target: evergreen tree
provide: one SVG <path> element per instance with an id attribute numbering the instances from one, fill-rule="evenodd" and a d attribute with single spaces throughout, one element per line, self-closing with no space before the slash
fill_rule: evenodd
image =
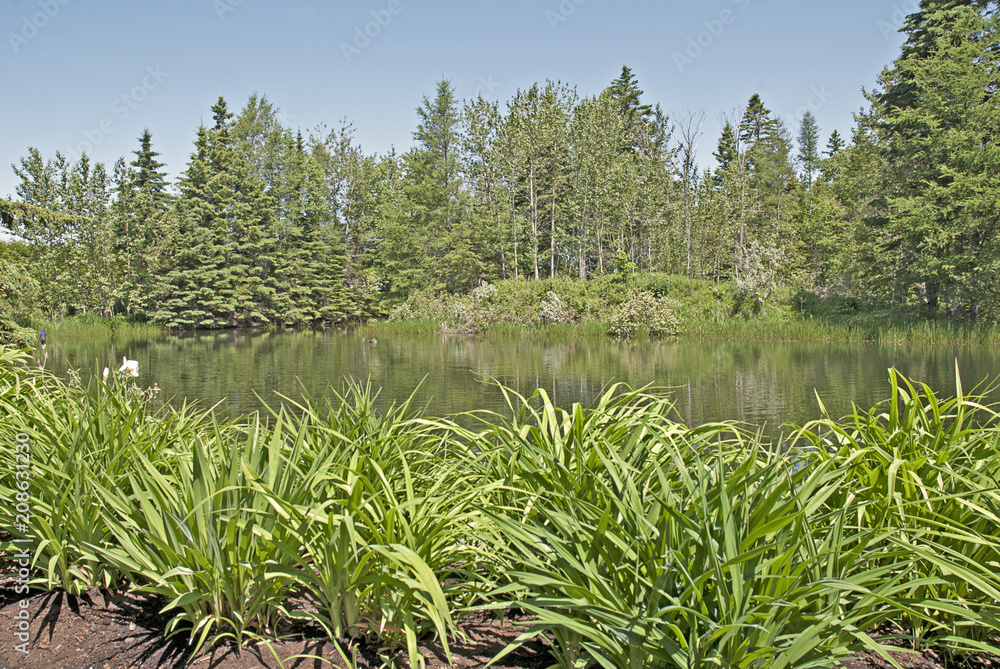
<path id="1" fill-rule="evenodd" d="M 154 289 L 154 322 L 178 329 L 207 329 L 225 326 L 234 307 L 220 291 L 227 276 L 225 272 L 225 242 L 216 223 L 216 212 L 211 194 L 211 183 L 215 176 L 211 159 L 211 131 L 203 126 L 199 126 L 195 147 L 187 168 L 180 180 L 180 197 L 171 215 L 173 230 L 169 250 L 162 259 L 159 274 L 160 279 Z"/>
<path id="2" fill-rule="evenodd" d="M 863 128 L 873 135 L 892 176 L 881 238 L 882 254 L 897 258 L 891 266 L 893 295 L 918 295 L 929 313 L 950 312 L 978 319 L 983 309 L 993 317 L 1000 317 L 1000 288 L 995 279 L 1000 271 L 1000 249 L 997 244 L 1000 194 L 994 179 L 1000 168 L 1000 116 L 994 102 L 996 87 L 995 73 L 1000 65 L 1000 40 L 997 16 L 970 3 L 925 2 L 905 26 L 909 37 L 901 55 L 880 77 L 881 90 L 869 94 L 871 108 L 859 119 Z"/>
<path id="3" fill-rule="evenodd" d="M 739 139 L 746 150 L 751 151 L 757 142 L 762 138 L 773 132 L 775 121 L 772 117 L 770 111 L 765 107 L 759 94 L 754 93 L 745 108 L 739 127 Z"/>
<path id="4" fill-rule="evenodd" d="M 621 75 L 611 83 L 608 90 L 612 97 L 618 104 L 621 112 L 625 117 L 628 128 L 627 136 L 629 141 L 622 149 L 633 153 L 638 151 L 648 138 L 646 130 L 648 124 L 654 120 L 654 110 L 651 105 L 642 103 L 641 98 L 644 92 L 638 85 L 638 81 L 629 67 L 623 65 Z"/>
<path id="5" fill-rule="evenodd" d="M 385 211 L 381 249 L 382 261 L 388 279 L 392 280 L 392 292 L 401 297 L 419 285 L 434 290 L 463 291 L 477 284 L 484 272 L 479 246 L 483 237 L 469 225 L 472 221 L 465 216 L 465 198 L 461 176 L 460 115 L 451 82 L 442 79 L 437 85 L 434 99 L 425 97 L 417 111 L 421 121 L 413 135 L 419 145 L 403 156 L 403 176 L 402 197 Z"/>
<path id="6" fill-rule="evenodd" d="M 802 117 L 799 130 L 798 141 L 799 149 L 797 159 L 805 179 L 805 185 L 807 189 L 812 187 L 813 177 L 818 169 L 820 160 L 819 151 L 819 129 L 815 118 L 811 112 L 807 111 Z"/>
<path id="7" fill-rule="evenodd" d="M 731 122 L 727 120 L 724 126 L 723 131 L 718 141 L 716 150 L 713 155 L 717 162 L 717 171 L 718 179 L 721 180 L 721 175 L 725 173 L 730 164 L 738 160 L 739 154 L 739 144 L 735 128 Z"/>
<path id="8" fill-rule="evenodd" d="M 170 205 L 170 198 L 167 192 L 166 176 L 160 169 L 165 165 L 156 159 L 159 154 L 152 150 L 152 134 L 146 129 L 139 138 L 139 148 L 133 152 L 137 158 L 127 166 L 120 159 L 115 170 L 115 200 L 112 206 L 112 226 L 114 241 L 115 262 L 121 274 L 117 297 L 120 307 L 124 312 L 142 317 L 148 316 L 149 300 L 155 281 L 153 276 L 158 256 L 163 252 L 164 234 L 164 217 Z"/>
<path id="9" fill-rule="evenodd" d="M 224 247 L 225 261 L 218 270 L 215 283 L 221 304 L 226 306 L 224 325 L 248 327 L 269 323 L 273 315 L 270 303 L 275 293 L 272 255 L 274 240 L 269 231 L 275 204 L 254 166 L 253 155 L 232 136 L 233 118 L 224 99 L 220 97 L 212 109 L 215 125 L 209 132 L 210 143 L 209 162 L 211 174 L 205 190 L 214 209 L 213 227 L 216 238 Z"/>
<path id="10" fill-rule="evenodd" d="M 133 152 L 137 158 L 130 164 L 135 170 L 132 186 L 147 195 L 155 205 L 162 207 L 167 199 L 167 186 L 165 173 L 161 169 L 166 165 L 156 159 L 160 154 L 152 150 L 152 137 L 151 133 L 147 127 L 139 137 L 140 147 Z"/>
<path id="11" fill-rule="evenodd" d="M 834 130 L 831 134 L 828 140 L 826 150 L 824 153 L 827 157 L 831 158 L 839 154 L 844 149 L 844 143 L 838 131 Z"/>
<path id="12" fill-rule="evenodd" d="M 275 256 L 276 294 L 274 300 L 276 317 L 281 323 L 298 326 L 343 321 L 349 311 L 344 288 L 344 267 L 345 257 L 342 233 L 332 220 L 323 191 L 324 177 L 320 165 L 306 150 L 305 143 L 300 132 L 293 138 L 288 136 L 287 159 L 282 173 L 286 174 L 283 213 L 279 226 L 279 243 Z"/>

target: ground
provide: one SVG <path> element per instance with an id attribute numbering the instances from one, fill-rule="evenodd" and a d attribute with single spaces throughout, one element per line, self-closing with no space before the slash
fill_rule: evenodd
<path id="1" fill-rule="evenodd" d="M 113 598 L 95 590 L 78 598 L 59 593 L 35 593 L 30 598 L 30 652 L 26 657 L 15 649 L 15 615 L 20 607 L 11 582 L 0 583 L 0 669 L 150 669 L 164 667 L 170 669 L 319 669 L 333 665 L 344 667 L 333 644 L 325 640 L 304 638 L 246 648 L 239 654 L 227 649 L 220 649 L 188 662 L 188 650 L 183 637 L 164 641 L 163 630 L 168 617 L 158 613 L 164 602 L 153 597 L 131 594 Z M 453 666 L 463 669 L 481 667 L 518 635 L 517 619 L 500 622 L 490 612 L 466 618 L 462 626 L 470 641 L 452 645 Z M 507 656 L 494 666 L 500 669 L 545 669 L 553 664 L 544 640 L 534 640 Z M 899 655 L 902 666 L 917 669 L 983 669 L 1000 666 L 999 657 L 966 658 L 965 665 L 947 664 L 937 654 L 926 653 L 918 655 Z M 872 669 L 890 666 L 873 654 L 855 656 L 844 664 L 844 669 Z M 439 645 L 430 644 L 421 648 L 429 669 L 448 667 Z M 358 664 L 362 667 L 380 668 L 382 664 L 376 649 L 359 649 Z M 326 661 L 300 657 L 304 655 L 323 657 Z M 405 658 L 400 656 L 397 666 L 405 666 Z M 284 661 L 280 665 L 275 654 Z"/>

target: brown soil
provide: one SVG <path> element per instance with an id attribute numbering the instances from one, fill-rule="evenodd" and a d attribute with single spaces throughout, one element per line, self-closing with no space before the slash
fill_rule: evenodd
<path id="1" fill-rule="evenodd" d="M 127 594 L 112 598 L 96 590 L 78 598 L 59 593 L 32 593 L 28 610 L 30 614 L 28 656 L 17 651 L 15 633 L 19 596 L 13 593 L 13 583 L 0 583 L 0 669 L 182 669 L 319 669 L 332 666 L 345 667 L 332 641 L 302 635 L 285 641 L 250 646 L 238 653 L 222 647 L 188 662 L 189 651 L 183 634 L 166 641 L 162 635 L 168 617 L 159 613 L 164 601 L 151 596 Z M 491 612 L 468 617 L 460 626 L 470 640 L 451 645 L 453 666 L 463 669 L 482 667 L 522 631 L 517 618 L 500 623 Z M 1000 659 L 994 656 L 965 658 L 961 664 L 949 663 L 937 654 L 896 654 L 901 665 L 915 669 L 1000 668 Z M 494 665 L 500 669 L 543 669 L 554 664 L 545 640 L 535 638 Z M 845 669 L 873 669 L 891 666 L 870 652 L 844 662 Z M 430 669 L 440 669 L 449 666 L 438 643 L 420 647 Z M 358 665 L 375 669 L 384 665 L 377 649 L 358 646 Z M 405 666 L 405 654 L 397 654 L 397 666 Z"/>

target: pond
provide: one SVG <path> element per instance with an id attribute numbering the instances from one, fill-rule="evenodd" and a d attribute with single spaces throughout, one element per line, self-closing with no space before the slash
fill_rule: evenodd
<path id="1" fill-rule="evenodd" d="M 68 367 L 78 369 L 84 378 L 95 378 L 105 366 L 118 369 L 124 356 L 139 362 L 140 386 L 158 384 L 164 397 L 178 404 L 185 398 L 209 406 L 218 403 L 221 414 L 233 418 L 281 401 L 279 395 L 299 398 L 303 388 L 316 397 L 348 377 L 381 388 L 381 402 L 402 402 L 416 389 L 416 400 L 435 416 L 477 409 L 504 411 L 503 394 L 489 382 L 491 378 L 525 395 L 543 387 L 560 406 L 594 401 L 609 384 L 621 381 L 636 387 L 652 384 L 667 388 L 681 420 L 690 425 L 719 420 L 739 420 L 776 435 L 783 423 L 802 423 L 818 417 L 817 392 L 835 417 L 849 413 L 853 402 L 866 409 L 889 396 L 888 368 L 892 367 L 948 396 L 954 396 L 956 359 L 966 391 L 1000 371 L 1000 351 L 997 347 L 907 346 L 813 343 L 778 343 L 684 338 L 664 341 L 620 341 L 599 337 L 478 338 L 449 335 L 384 335 L 375 344 L 360 335 L 342 332 L 287 332 L 232 331 L 133 338 L 49 338 L 47 368 L 64 376 Z"/>

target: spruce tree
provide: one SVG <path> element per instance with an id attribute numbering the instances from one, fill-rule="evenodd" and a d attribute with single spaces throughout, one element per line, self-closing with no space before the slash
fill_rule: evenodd
<path id="1" fill-rule="evenodd" d="M 159 154 L 152 150 L 152 134 L 146 129 L 139 138 L 139 148 L 133 152 L 137 158 L 127 166 L 120 160 L 115 169 L 116 197 L 112 209 L 115 259 L 123 277 L 119 295 L 124 312 L 143 317 L 150 316 L 150 297 L 154 287 L 157 258 L 164 248 L 164 217 L 169 207 L 170 198 L 167 192 L 166 174 L 160 169 L 165 165 L 156 159 Z"/>
<path id="2" fill-rule="evenodd" d="M 797 159 L 805 179 L 806 189 L 811 188 L 814 175 L 818 169 L 820 159 L 818 146 L 819 142 L 819 129 L 815 118 L 811 111 L 807 111 L 802 117 L 799 130 L 798 141 L 799 149 Z"/>
<path id="3" fill-rule="evenodd" d="M 148 128 L 143 130 L 143 132 L 139 138 L 140 145 L 138 149 L 133 152 L 137 158 L 130 164 L 135 170 L 132 186 L 147 195 L 157 206 L 161 206 L 167 201 L 166 182 L 166 176 L 162 169 L 165 165 L 156 159 L 160 154 L 152 150 L 152 135 Z"/>
<path id="4" fill-rule="evenodd" d="M 1000 206 L 1000 191 L 995 184 L 995 175 L 1000 172 L 1000 114 L 996 110 L 996 72 L 1000 66 L 1000 18 L 976 2 L 927 2 L 907 22 L 909 37 L 900 57 L 879 77 L 880 89 L 867 95 L 872 107 L 859 118 L 862 130 L 872 136 L 891 179 L 876 244 L 884 247 L 871 256 L 894 255 L 896 261 L 885 269 L 886 292 L 890 295 L 916 295 L 929 314 L 962 314 L 974 320 L 984 313 L 1000 319 L 1000 293 L 995 278 L 1000 272 Z"/>
<path id="5" fill-rule="evenodd" d="M 404 176 L 401 199 L 386 209 L 383 219 L 381 255 L 396 297 L 402 297 L 419 288 L 437 291 L 447 290 L 460 291 L 475 285 L 482 272 L 480 256 L 476 250 L 479 240 L 466 219 L 461 174 L 460 119 L 453 87 L 449 81 L 443 80 L 437 83 L 434 98 L 425 97 L 417 110 L 420 122 L 413 136 L 419 145 L 403 156 Z"/>
<path id="6" fill-rule="evenodd" d="M 215 229 L 215 211 L 209 196 L 208 187 L 212 174 L 209 158 L 210 148 L 210 134 L 207 128 L 199 126 L 194 151 L 179 184 L 181 194 L 171 215 L 174 230 L 169 251 L 161 260 L 160 279 L 154 289 L 155 305 L 153 320 L 168 327 L 179 329 L 207 329 L 225 325 L 224 305 L 220 305 L 217 293 L 217 278 L 224 261 L 224 246 Z"/>
<path id="7" fill-rule="evenodd" d="M 718 141 L 716 150 L 713 155 L 717 162 L 717 167 L 716 174 L 720 180 L 730 164 L 738 160 L 739 155 L 739 144 L 736 131 L 731 122 L 726 121 L 721 135 Z"/>
<path id="8" fill-rule="evenodd" d="M 839 154 L 844 149 L 844 143 L 838 131 L 834 130 L 831 134 L 828 140 L 826 150 L 824 153 L 829 159 Z"/>
<path id="9" fill-rule="evenodd" d="M 613 98 L 618 104 L 621 112 L 626 118 L 628 129 L 627 135 L 630 141 L 621 149 L 633 153 L 639 151 L 648 138 L 647 126 L 653 121 L 655 117 L 652 105 L 642 103 L 641 98 L 644 92 L 639 86 L 636 78 L 629 67 L 623 65 L 621 75 L 611 83 L 608 90 Z"/>

